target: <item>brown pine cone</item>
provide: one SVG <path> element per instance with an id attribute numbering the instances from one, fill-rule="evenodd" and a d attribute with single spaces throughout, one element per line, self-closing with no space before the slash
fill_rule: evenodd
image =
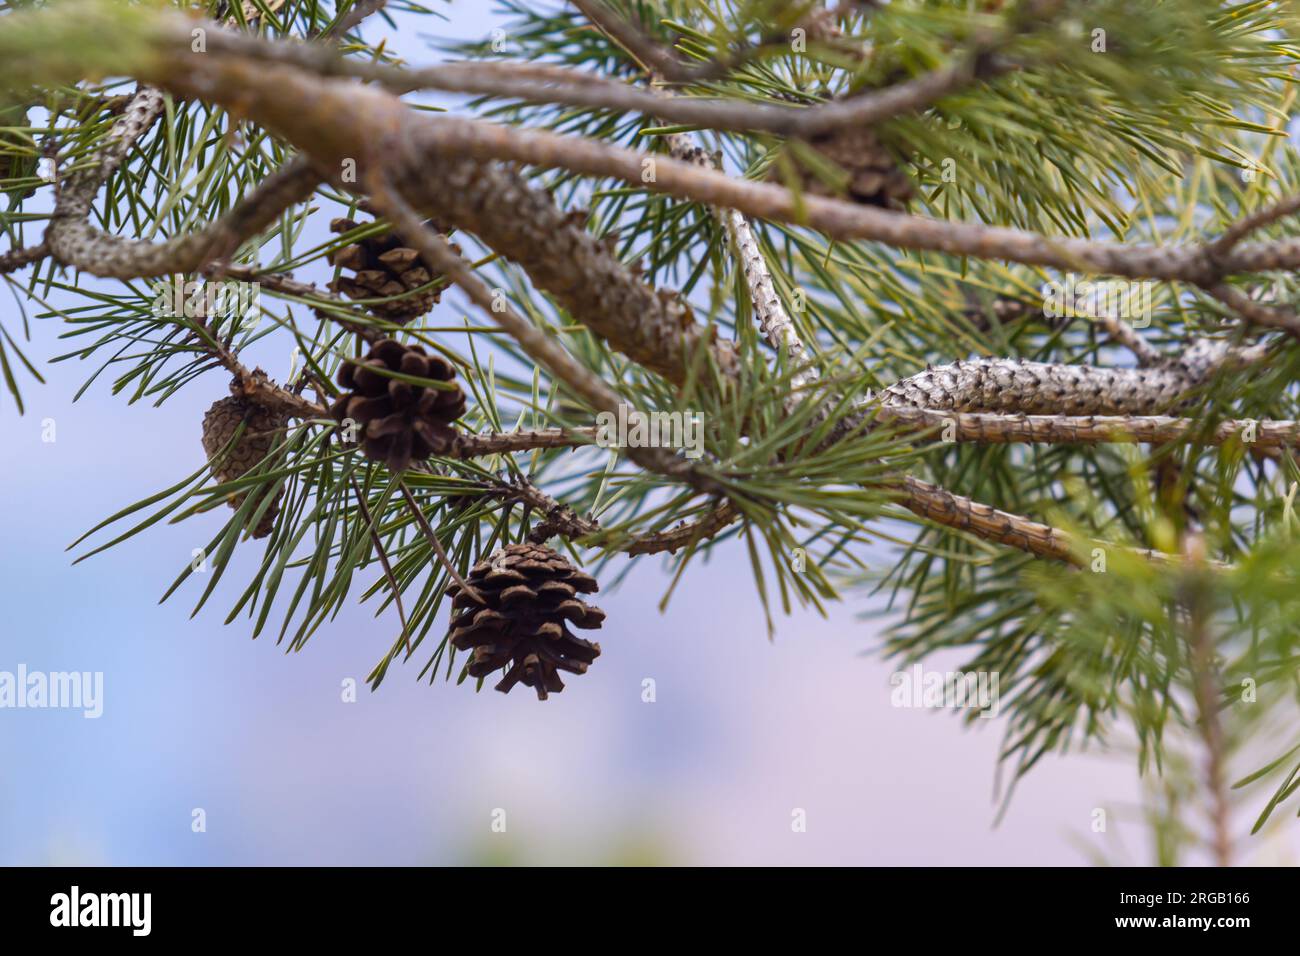
<path id="1" fill-rule="evenodd" d="M 399 323 L 404 323 L 428 313 L 441 297 L 443 287 L 414 292 L 435 278 L 422 263 L 418 251 L 406 246 L 398 236 L 391 232 L 365 238 L 329 254 L 329 262 L 353 273 L 349 276 L 342 276 L 330 284 L 332 289 L 353 299 L 392 299 L 388 301 L 370 303 L 367 307 L 370 311 Z M 331 221 L 331 230 L 337 234 L 347 233 L 359 226 L 354 220 L 340 218 Z"/>
<path id="2" fill-rule="evenodd" d="M 892 152 L 881 142 L 873 129 L 867 126 L 848 126 L 812 136 L 806 142 L 847 175 L 843 191 L 848 199 L 861 204 L 902 211 L 914 193 L 912 182 Z M 842 195 L 810 169 L 801 168 L 801 187 L 811 195 L 834 197 Z M 780 180 L 780 168 L 774 165 L 769 178 Z"/>
<path id="3" fill-rule="evenodd" d="M 344 361 L 337 382 L 348 390 L 331 405 L 330 414 L 342 424 L 350 419 L 359 427 L 358 437 L 368 458 L 386 463 L 395 475 L 406 469 L 413 460 L 450 452 L 459 436 L 452 423 L 466 411 L 466 397 L 457 385 L 443 390 L 415 384 L 376 371 L 382 370 L 429 380 L 453 383 L 456 374 L 451 364 L 438 355 L 428 355 L 420 345 L 407 346 L 390 338 L 377 342 L 363 359 Z"/>
<path id="4" fill-rule="evenodd" d="M 202 430 L 202 443 L 209 461 L 214 463 L 214 471 L 222 483 L 233 481 L 243 476 L 262 462 L 272 450 L 279 436 L 288 425 L 288 419 L 243 398 L 232 396 L 216 401 L 204 415 Z M 273 529 L 283 491 L 282 487 L 276 490 L 270 503 L 259 522 L 251 531 L 252 537 L 260 539 L 270 534 Z M 232 508 L 239 508 L 248 496 L 247 492 L 229 494 L 226 499 Z M 226 449 L 242 422 L 245 426 L 238 442 L 219 462 L 215 461 Z"/>
<path id="5" fill-rule="evenodd" d="M 858 203 L 902 211 L 914 193 L 911 181 L 894 156 L 879 140 L 870 127 L 860 126 L 843 129 L 813 137 L 810 143 L 820 152 L 847 172 L 850 176 L 846 188 L 849 197 Z M 828 195 L 831 191 L 817 180 L 817 185 L 808 187 L 815 194 L 820 186 Z"/>
<path id="6" fill-rule="evenodd" d="M 581 629 L 599 629 L 606 615 L 598 608 L 586 604 L 578 595 L 598 591 L 596 579 L 576 568 L 566 557 L 541 544 L 521 543 L 508 545 L 472 568 L 466 582 L 486 601 L 482 604 L 454 582 L 447 591 L 453 598 L 449 640 L 455 648 L 474 651 L 467 668 L 469 675 L 477 678 L 508 667 L 496 689 L 507 694 L 517 682 L 534 688 L 540 700 L 565 688 L 558 671 L 582 674 L 600 653 L 600 645 L 577 637 L 568 630 L 568 622 Z"/>

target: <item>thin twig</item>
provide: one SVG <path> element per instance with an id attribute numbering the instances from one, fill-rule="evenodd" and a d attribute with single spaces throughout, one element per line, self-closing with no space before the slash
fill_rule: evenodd
<path id="1" fill-rule="evenodd" d="M 47 257 L 50 253 L 47 244 L 43 241 L 34 246 L 10 250 L 0 255 L 0 276 L 18 270 Z"/>
<path id="2" fill-rule="evenodd" d="M 1248 448 L 1300 448 L 1300 421 L 1278 420 L 1225 420 L 1209 428 L 1206 422 L 1190 418 L 1166 416 L 1095 416 L 1035 415 L 961 412 L 906 406 L 883 406 L 875 411 L 875 422 L 911 429 L 941 431 L 943 440 L 997 444 L 1014 443 L 1092 444 L 1111 443 L 1143 443 L 1164 444 L 1188 440 L 1208 445 L 1222 445 L 1238 439 Z"/>
<path id="3" fill-rule="evenodd" d="M 227 31 L 215 33 L 210 40 L 211 50 L 298 65 L 320 75 L 347 77 L 369 81 L 399 94 L 430 88 L 446 92 L 505 96 L 527 102 L 601 108 L 643 114 L 679 124 L 719 130 L 768 132 L 784 136 L 807 138 L 842 127 L 877 124 L 894 117 L 922 110 L 977 81 L 1013 69 L 1011 64 L 981 54 L 967 55 L 956 63 L 879 90 L 811 106 L 745 102 L 696 96 L 673 98 L 631 87 L 619 81 L 545 64 L 485 63 L 454 63 L 412 70 L 387 64 L 342 58 L 323 48 L 300 44 L 291 45 Z M 669 77 L 673 69 L 651 64 L 650 70 Z"/>
<path id="4" fill-rule="evenodd" d="M 670 50 L 666 49 L 629 20 L 621 16 L 599 0 L 572 0 L 574 6 L 594 25 L 649 69 L 675 80 L 688 82 L 698 76 L 702 71 L 682 61 Z"/>
<path id="5" fill-rule="evenodd" d="M 61 263 L 96 276 L 128 279 L 193 273 L 213 261 L 230 255 L 244 242 L 267 227 L 289 207 L 309 198 L 321 181 L 305 156 L 298 156 L 259 183 L 257 187 L 242 197 L 228 213 L 201 229 L 161 242 L 134 240 L 108 234 L 92 227 L 83 216 L 58 214 L 52 219 L 45 236 L 51 255 Z"/>
<path id="6" fill-rule="evenodd" d="M 1038 557 L 1052 558 L 1077 567 L 1086 567 L 1089 560 L 1087 549 L 1120 550 L 1160 564 L 1170 564 L 1180 560 L 1174 556 L 1150 549 L 1130 548 L 1102 541 L 1083 540 L 1064 530 L 986 505 L 911 476 L 906 476 L 888 488 L 898 494 L 899 504 L 921 517 L 952 528 L 973 534 L 983 539 L 1016 548 Z"/>
<path id="7" fill-rule="evenodd" d="M 1216 240 L 1209 247 L 1211 255 L 1217 257 L 1226 253 L 1250 233 L 1266 227 L 1285 217 L 1300 211 L 1300 193 L 1283 199 L 1243 218 L 1232 225 Z"/>
<path id="8" fill-rule="evenodd" d="M 1226 283 L 1216 283 L 1204 287 L 1207 292 L 1249 323 L 1260 327 L 1280 329 L 1295 337 L 1300 339 L 1300 314 L 1289 308 L 1270 307 L 1254 300 L 1237 288 Z"/>
<path id="9" fill-rule="evenodd" d="M 1122 318 L 1110 312 L 1106 312 L 1098 316 L 1098 320 L 1111 340 L 1129 349 L 1142 367 L 1151 367 L 1157 365 L 1166 358 L 1163 354 L 1144 340 L 1132 326 Z"/>
<path id="10" fill-rule="evenodd" d="M 396 323 L 384 323 L 375 316 L 354 306 L 347 300 L 321 289 L 314 284 L 299 281 L 286 274 L 266 271 L 256 266 L 217 260 L 203 267 L 201 273 L 210 278 L 229 278 L 258 284 L 262 289 L 288 297 L 306 301 L 323 320 L 335 322 L 372 345 L 389 336 L 389 324 L 395 329 L 399 327 Z M 334 310 L 325 313 L 324 307 Z"/>
<path id="11" fill-rule="evenodd" d="M 575 448 L 594 444 L 599 429 L 593 427 L 578 428 L 555 428 L 460 436 L 448 457 L 469 458 L 541 449 L 566 448 Z"/>
<path id="12" fill-rule="evenodd" d="M 793 321 L 777 294 L 770 270 L 747 219 L 736 210 L 717 210 L 745 279 L 755 317 L 768 343 L 780 354 L 784 354 L 792 370 L 790 403 L 797 403 L 803 393 L 818 382 L 817 369 L 809 363 L 806 348 Z M 670 155 L 675 159 L 708 168 L 716 168 L 716 162 L 703 148 L 696 145 L 684 134 L 670 134 L 666 137 Z"/>
<path id="13" fill-rule="evenodd" d="M 399 486 L 412 513 L 420 529 L 453 581 L 474 600 L 483 605 L 487 603 L 479 592 L 465 581 L 449 558 L 419 505 L 404 481 L 399 480 Z"/>
<path id="14" fill-rule="evenodd" d="M 728 500 L 724 500 L 708 510 L 702 517 L 665 531 L 644 534 L 637 537 L 621 548 L 630 556 L 668 552 L 672 554 L 682 547 L 692 547 L 704 540 L 714 537 L 741 517 L 740 511 Z"/>
<path id="15" fill-rule="evenodd" d="M 1217 686 L 1214 642 L 1211 634 L 1205 582 L 1205 548 L 1203 538 L 1198 534 L 1188 534 L 1184 542 L 1184 575 L 1182 608 L 1187 627 L 1193 693 L 1197 710 L 1197 724 L 1205 750 L 1205 786 L 1210 803 L 1211 843 L 1215 865 L 1228 868 L 1232 864 L 1231 811 L 1225 769 L 1225 736 L 1219 716 L 1219 695 Z"/>

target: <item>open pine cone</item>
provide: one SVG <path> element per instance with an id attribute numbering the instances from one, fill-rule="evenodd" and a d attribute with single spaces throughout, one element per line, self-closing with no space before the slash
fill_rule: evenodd
<path id="1" fill-rule="evenodd" d="M 447 590 L 453 599 L 449 641 L 460 650 L 474 650 L 467 669 L 470 677 L 482 677 L 501 668 L 509 667 L 495 689 L 508 693 L 518 682 L 535 689 L 539 699 L 564 689 L 559 670 L 581 675 L 600 653 L 600 645 L 577 637 L 568 630 L 568 622 L 581 629 L 599 629 L 606 615 L 599 608 L 585 604 L 578 594 L 598 591 L 596 579 L 576 568 L 567 558 L 542 544 L 522 543 L 508 545 L 472 568 L 466 582 L 486 601 L 484 605 L 454 583 Z"/>
<path id="2" fill-rule="evenodd" d="M 401 324 L 428 313 L 441 297 L 441 287 L 417 293 L 413 292 L 434 278 L 421 262 L 418 251 L 406 246 L 398 236 L 390 232 L 365 238 L 335 251 L 328 256 L 330 263 L 352 272 L 353 276 L 341 276 L 330 285 L 332 289 L 354 299 L 393 299 L 389 301 L 372 303 L 367 307 L 373 312 Z M 331 230 L 338 235 L 358 228 L 358 222 L 340 217 L 331 222 Z"/>
<path id="3" fill-rule="evenodd" d="M 214 463 L 214 472 L 222 482 L 233 481 L 243 476 L 263 461 L 274 447 L 277 437 L 288 425 L 288 419 L 262 406 L 240 397 L 232 396 L 216 401 L 204 415 L 202 430 L 202 443 L 209 461 Z M 270 534 L 273 529 L 283 491 L 282 487 L 276 489 L 269 506 L 251 532 L 252 538 L 262 538 Z M 219 462 L 215 461 L 227 447 L 242 422 L 245 426 L 238 442 Z M 228 502 L 232 508 L 240 508 L 250 492 L 229 494 Z"/>
<path id="4" fill-rule="evenodd" d="M 348 390 L 331 405 L 330 414 L 343 424 L 350 419 L 358 425 L 358 437 L 368 458 L 385 462 L 395 474 L 405 470 L 413 460 L 446 453 L 454 447 L 458 434 L 452 423 L 466 411 L 466 397 L 458 385 L 446 390 L 413 384 L 381 373 L 379 369 L 429 380 L 453 383 L 456 374 L 451 364 L 438 355 L 428 355 L 420 345 L 405 345 L 390 338 L 377 342 L 363 359 L 344 361 L 337 382 Z"/>

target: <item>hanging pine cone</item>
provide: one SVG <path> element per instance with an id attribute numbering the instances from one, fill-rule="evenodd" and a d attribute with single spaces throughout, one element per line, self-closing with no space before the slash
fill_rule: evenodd
<path id="1" fill-rule="evenodd" d="M 873 129 L 866 126 L 849 126 L 813 136 L 807 142 L 848 176 L 844 186 L 847 197 L 856 203 L 901 211 L 913 194 L 912 183 L 890 150 L 881 143 Z M 802 169 L 801 184 L 810 195 L 838 196 L 831 186 L 807 169 Z M 774 167 L 774 175 L 780 175 Z"/>
<path id="2" fill-rule="evenodd" d="M 221 482 L 229 482 L 242 477 L 264 460 L 275 445 L 278 435 L 288 426 L 288 418 L 241 397 L 231 396 L 217 401 L 206 412 L 203 420 L 202 441 L 205 452 Z M 270 504 L 251 533 L 253 538 L 263 538 L 270 534 L 279 511 L 279 501 L 283 494 L 283 487 L 276 489 Z M 230 506 L 237 509 L 243 504 L 249 492 L 231 493 L 227 498 Z M 242 422 L 244 429 L 237 444 L 217 463 L 217 459 L 227 447 Z"/>
<path id="3" fill-rule="evenodd" d="M 583 629 L 598 629 L 606 616 L 599 608 L 585 604 L 578 594 L 598 591 L 597 580 L 576 568 L 567 558 L 542 544 L 522 543 L 508 545 L 472 568 L 466 581 L 487 603 L 482 604 L 455 583 L 447 589 L 453 600 L 449 640 L 455 648 L 474 651 L 468 666 L 468 675 L 478 678 L 502 668 L 509 667 L 496 689 L 508 693 L 517 682 L 534 688 L 540 700 L 565 688 L 558 671 L 582 674 L 600 653 L 600 645 L 572 635 L 565 622 Z"/>
<path id="4" fill-rule="evenodd" d="M 331 407 L 331 415 L 341 423 L 351 419 L 358 427 L 358 437 L 367 456 L 374 460 L 385 462 L 393 473 L 399 473 L 408 467 L 411 461 L 449 452 L 457 441 L 457 431 L 451 424 L 466 411 L 466 398 L 460 388 L 436 389 L 414 384 L 381 374 L 378 369 L 430 380 L 452 383 L 455 377 L 453 366 L 440 356 L 427 354 L 420 345 L 407 346 L 390 338 L 375 344 L 364 359 L 345 361 L 338 375 L 339 384 L 349 390 L 339 397 Z"/>
<path id="5" fill-rule="evenodd" d="M 413 291 L 427 284 L 434 278 L 422 263 L 416 250 L 406 246 L 396 234 L 389 233 L 368 237 L 334 251 L 329 256 L 329 263 L 352 272 L 353 276 L 342 276 L 331 284 L 332 289 L 354 299 L 393 299 L 385 302 L 376 302 L 369 305 L 370 311 L 399 323 L 404 323 L 428 313 L 441 297 L 441 287 L 417 293 Z M 337 234 L 347 233 L 359 226 L 354 220 L 339 218 L 331 222 L 331 230 Z M 451 230 L 434 227 L 445 234 Z"/>

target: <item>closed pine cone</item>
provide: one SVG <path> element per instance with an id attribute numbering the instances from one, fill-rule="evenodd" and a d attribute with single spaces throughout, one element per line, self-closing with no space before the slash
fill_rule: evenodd
<path id="1" fill-rule="evenodd" d="M 386 463 L 394 474 L 404 471 L 413 460 L 450 452 L 459 436 L 452 423 L 466 411 L 466 397 L 458 386 L 438 390 L 382 374 L 379 369 L 424 379 L 452 383 L 456 374 L 451 364 L 438 355 L 428 355 L 420 345 L 407 346 L 390 338 L 377 342 L 363 359 L 344 361 L 337 380 L 347 390 L 331 407 L 331 415 L 341 423 L 351 419 L 359 427 L 358 437 L 368 458 Z"/>
<path id="2" fill-rule="evenodd" d="M 205 452 L 221 482 L 230 482 L 242 477 L 262 462 L 272 450 L 279 434 L 288 426 L 288 419 L 243 398 L 233 396 L 217 400 L 206 412 L 203 420 L 202 441 Z M 274 493 L 270 504 L 251 532 L 252 537 L 260 539 L 270 534 L 273 529 L 283 491 L 281 486 Z M 250 492 L 228 494 L 228 503 L 233 509 L 241 507 Z M 244 429 L 238 442 L 220 461 L 216 460 L 226 449 L 242 422 Z"/>
<path id="3" fill-rule="evenodd" d="M 810 137 L 809 144 L 843 171 L 848 177 L 844 187 L 847 197 L 856 203 L 901 211 L 914 193 L 911 181 L 889 149 L 880 141 L 873 129 L 866 126 L 849 126 Z M 803 170 L 802 186 L 809 194 L 828 196 L 838 195 L 832 187 L 810 171 Z"/>
<path id="4" fill-rule="evenodd" d="M 558 671 L 582 674 L 600 653 L 600 645 L 577 637 L 568 630 L 568 623 L 583 629 L 599 629 L 605 617 L 603 610 L 586 604 L 579 595 L 598 591 L 596 579 L 576 568 L 567 558 L 543 544 L 523 543 L 508 545 L 472 568 L 466 581 L 485 601 L 484 605 L 455 583 L 447 589 L 453 600 L 449 639 L 454 648 L 473 651 L 467 670 L 471 677 L 481 678 L 499 669 L 508 668 L 495 689 L 507 693 L 518 683 L 534 688 L 540 700 L 565 688 Z"/>
<path id="5" fill-rule="evenodd" d="M 367 237 L 333 252 L 329 256 L 330 263 L 352 272 L 352 276 L 341 276 L 331 284 L 331 288 L 353 299 L 392 299 L 392 301 L 374 302 L 367 306 L 370 311 L 399 323 L 404 323 L 428 313 L 441 297 L 442 287 L 417 292 L 413 291 L 430 282 L 434 277 L 424 266 L 417 251 L 409 247 L 393 232 Z M 331 221 L 331 230 L 337 234 L 347 233 L 359 226 L 354 220 L 340 218 Z"/>

